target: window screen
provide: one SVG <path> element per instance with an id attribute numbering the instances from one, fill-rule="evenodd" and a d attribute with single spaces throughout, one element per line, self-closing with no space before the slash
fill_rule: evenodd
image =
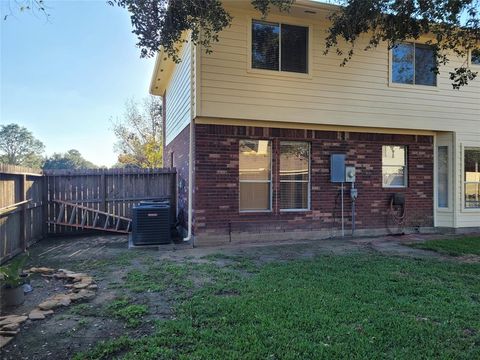
<path id="1" fill-rule="evenodd" d="M 396 83 L 417 85 L 436 86 L 437 82 L 437 78 L 436 74 L 433 70 L 435 66 L 435 52 L 433 47 L 428 45 L 409 43 L 403 43 L 396 46 L 392 51 L 392 82 Z"/>
<path id="2" fill-rule="evenodd" d="M 310 168 L 310 144 L 305 142 L 280 142 L 280 204 L 282 210 L 290 210 L 309 209 Z"/>
<path id="3" fill-rule="evenodd" d="M 240 211 L 261 211 L 270 210 L 271 206 L 271 143 L 267 140 L 240 140 L 239 147 L 239 171 L 240 187 L 239 191 L 240 201 Z"/>
<path id="4" fill-rule="evenodd" d="M 308 28 L 305 27 L 282 24 L 281 27 L 281 70 L 285 71 L 303 73 L 307 73 L 308 43 Z"/>
<path id="5" fill-rule="evenodd" d="M 415 44 L 415 84 L 419 85 L 423 85 L 436 86 L 436 74 L 433 70 L 435 66 L 435 53 L 432 47 L 427 45 Z"/>
<path id="6" fill-rule="evenodd" d="M 382 146 L 382 169 L 383 187 L 407 187 L 407 171 L 406 164 L 407 154 L 407 150 L 405 146 L 398 146 L 389 145 L 385 146 Z"/>

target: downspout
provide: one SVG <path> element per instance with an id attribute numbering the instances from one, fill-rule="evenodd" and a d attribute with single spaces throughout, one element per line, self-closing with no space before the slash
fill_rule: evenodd
<path id="1" fill-rule="evenodd" d="M 192 239 L 192 233 L 193 211 L 193 169 L 194 165 L 193 156 L 194 147 L 193 143 L 194 135 L 194 120 L 193 117 L 190 121 L 189 136 L 189 162 L 188 185 L 188 223 L 187 236 L 182 241 L 187 242 Z"/>
<path id="2" fill-rule="evenodd" d="M 195 110 L 196 103 L 195 101 L 196 93 L 195 89 L 196 73 L 196 47 L 190 43 L 191 72 L 190 105 L 189 146 L 189 163 L 188 186 L 188 210 L 187 236 L 182 240 L 185 242 L 192 240 L 192 246 L 194 245 L 193 242 L 192 230 L 193 226 L 193 193 L 194 181 L 193 177 L 194 169 L 194 140 L 195 136 L 194 129 L 195 124 L 194 120 L 196 115 Z"/>

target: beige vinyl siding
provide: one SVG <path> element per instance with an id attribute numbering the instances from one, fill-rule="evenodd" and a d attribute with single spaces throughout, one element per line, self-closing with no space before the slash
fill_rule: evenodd
<path id="1" fill-rule="evenodd" d="M 310 76 L 270 72 L 258 73 L 249 69 L 249 31 L 252 17 L 256 18 L 259 14 L 240 11 L 233 8 L 229 10 L 234 17 L 231 27 L 220 33 L 220 42 L 214 46 L 211 54 L 200 53 L 199 69 L 200 81 L 198 89 L 197 116 L 209 117 L 305 123 L 371 127 L 417 129 L 441 131 L 453 131 L 461 128 L 468 132 L 476 130 L 480 123 L 480 80 L 475 80 L 469 86 L 457 91 L 452 89 L 448 71 L 462 64 L 462 59 L 454 59 L 438 78 L 438 87 L 423 89 L 417 87 L 401 88 L 389 85 L 389 54 L 385 43 L 375 50 L 361 51 L 368 39 L 360 41 L 353 59 L 344 67 L 339 67 L 342 58 L 333 53 L 323 56 L 326 22 L 320 13 L 308 20 L 286 16 L 270 16 L 267 20 L 310 26 L 312 59 Z"/>
<path id="2" fill-rule="evenodd" d="M 166 144 L 170 143 L 189 123 L 192 117 L 193 89 L 196 87 L 194 82 L 195 78 L 193 69 L 194 67 L 193 49 L 190 40 L 182 46 L 180 56 L 181 62 L 175 66 L 166 90 Z"/>

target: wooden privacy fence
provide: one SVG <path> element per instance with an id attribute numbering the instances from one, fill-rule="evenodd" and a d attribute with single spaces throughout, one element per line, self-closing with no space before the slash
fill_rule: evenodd
<path id="1" fill-rule="evenodd" d="M 99 169 L 77 170 L 48 170 L 41 172 L 26 168 L 0 164 L 0 234 L 1 245 L 0 254 L 0 263 L 20 252 L 36 241 L 46 236 L 81 234 L 92 229 L 54 224 L 62 210 L 62 217 L 78 224 L 82 223 L 81 213 L 71 213 L 72 206 L 61 207 L 61 202 L 68 202 L 122 217 L 131 218 L 131 208 L 143 200 L 170 200 L 173 220 L 176 215 L 176 169 Z"/>
<path id="2" fill-rule="evenodd" d="M 19 253 L 23 251 L 30 245 L 42 238 L 43 234 L 43 208 L 44 204 L 43 187 L 43 179 L 41 171 L 23 167 L 10 165 L 0 164 L 0 262 L 3 262 Z"/>
<path id="3" fill-rule="evenodd" d="M 53 170 L 44 171 L 45 182 L 48 205 L 46 222 L 51 222 L 58 216 L 61 204 L 53 201 L 59 200 L 73 203 L 123 217 L 131 217 L 131 208 L 143 200 L 170 200 L 172 216 L 175 216 L 176 202 L 176 169 L 92 169 L 90 170 Z M 83 229 L 53 224 L 48 224 L 48 234 L 69 234 L 82 232 Z M 64 217 L 69 218 L 71 214 L 67 213 Z M 79 214 L 75 214 L 78 223 Z"/>

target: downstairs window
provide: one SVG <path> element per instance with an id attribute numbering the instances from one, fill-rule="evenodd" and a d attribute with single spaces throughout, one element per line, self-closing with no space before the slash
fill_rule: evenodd
<path id="1" fill-rule="evenodd" d="M 382 175 L 383 187 L 388 188 L 401 188 L 407 186 L 407 150 L 406 146 L 400 146 L 389 145 L 385 146 L 382 146 Z"/>
<path id="2" fill-rule="evenodd" d="M 480 148 L 476 148 L 474 149 L 465 149 L 464 154 L 464 188 L 465 208 L 480 208 Z"/>
<path id="3" fill-rule="evenodd" d="M 271 211 L 271 142 L 267 140 L 240 140 L 239 145 L 239 209 L 244 212 L 255 211 Z"/>
<path id="4" fill-rule="evenodd" d="M 281 210 L 309 210 L 310 183 L 310 144 L 306 142 L 282 141 L 280 144 L 280 200 Z"/>
<path id="5" fill-rule="evenodd" d="M 449 192 L 448 191 L 448 176 L 449 169 L 448 164 L 449 161 L 448 156 L 448 146 L 438 146 L 438 162 L 437 169 L 438 187 L 437 191 L 438 203 L 438 208 L 448 208 L 449 204 L 448 203 Z"/>

